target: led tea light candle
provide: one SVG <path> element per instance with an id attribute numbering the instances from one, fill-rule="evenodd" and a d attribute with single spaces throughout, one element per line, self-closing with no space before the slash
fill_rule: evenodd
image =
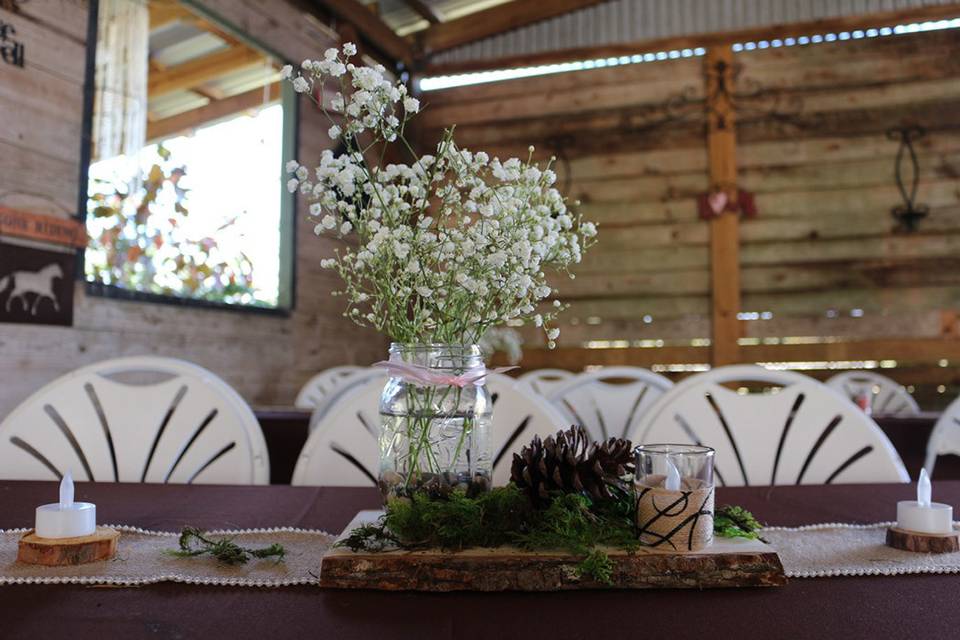
<path id="1" fill-rule="evenodd" d="M 655 444 L 638 446 L 635 450 L 636 462 L 637 522 L 641 543 L 652 547 L 676 551 L 696 551 L 711 545 L 713 536 L 714 489 L 713 470 L 714 449 L 693 445 Z"/>
<path id="2" fill-rule="evenodd" d="M 18 561 L 30 564 L 53 566 L 82 564 L 107 559 L 115 555 L 120 534 L 116 530 L 96 526 L 96 506 L 91 503 L 74 501 L 74 485 L 69 470 L 61 479 L 59 490 L 59 502 L 43 505 L 36 509 L 35 529 L 21 537 L 18 547 Z"/>
<path id="3" fill-rule="evenodd" d="M 953 527 L 953 509 L 950 505 L 931 502 L 932 487 L 927 471 L 922 469 L 917 484 L 917 501 L 898 501 L 897 506 L 897 525 L 887 530 L 887 545 L 904 550 L 938 553 L 960 550 L 959 534 Z"/>
<path id="4" fill-rule="evenodd" d="M 74 486 L 71 473 L 68 471 L 61 480 L 59 492 L 59 503 L 46 504 L 36 508 L 35 532 L 38 537 L 54 539 L 78 537 L 92 535 L 96 530 L 96 505 L 86 502 L 74 502 Z"/>

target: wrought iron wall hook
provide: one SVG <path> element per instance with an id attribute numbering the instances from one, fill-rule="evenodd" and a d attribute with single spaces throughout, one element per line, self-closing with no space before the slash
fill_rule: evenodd
<path id="1" fill-rule="evenodd" d="M 913 143 L 926 135 L 926 131 L 922 127 L 914 125 L 891 128 L 887 133 L 887 137 L 892 140 L 900 142 L 895 161 L 895 178 L 898 189 L 904 201 L 904 205 L 898 205 L 891 210 L 892 216 L 898 221 L 897 230 L 908 232 L 916 231 L 920 221 L 929 214 L 929 206 L 916 203 L 920 174 L 918 158 Z M 905 154 L 909 157 L 911 174 L 909 193 L 906 186 L 903 166 Z"/>

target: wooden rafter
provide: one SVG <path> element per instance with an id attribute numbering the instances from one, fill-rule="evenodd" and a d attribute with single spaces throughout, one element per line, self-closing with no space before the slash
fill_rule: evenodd
<path id="1" fill-rule="evenodd" d="M 147 140 L 157 140 L 179 133 L 192 130 L 198 126 L 250 109 L 254 109 L 264 104 L 278 100 L 280 96 L 280 83 L 272 83 L 267 91 L 265 87 L 255 89 L 219 100 L 212 101 L 207 105 L 157 121 L 148 124 L 147 135 Z"/>
<path id="2" fill-rule="evenodd" d="M 148 84 L 149 96 L 154 97 L 180 90 L 191 89 L 230 72 L 264 63 L 264 55 L 247 48 L 231 47 L 231 48 L 150 74 Z"/>
<path id="3" fill-rule="evenodd" d="M 430 75 L 450 74 L 551 64 L 579 60 L 627 56 L 640 53 L 712 47 L 739 42 L 779 39 L 821 33 L 892 26 L 905 23 L 960 17 L 960 2 L 943 5 L 934 5 L 909 9 L 775 25 L 731 31 L 675 36 L 628 43 L 591 47 L 572 48 L 534 54 L 477 60 L 441 65 L 429 65 L 423 71 Z M 458 21 L 452 21 L 428 30 L 445 27 Z"/>
<path id="4" fill-rule="evenodd" d="M 417 34 L 417 39 L 423 52 L 428 55 L 551 18 L 608 1 L 604 0 L 514 0 L 513 1 L 455 19 L 448 22 L 437 24 Z"/>
<path id="5" fill-rule="evenodd" d="M 443 17 L 436 9 L 424 0 L 404 0 L 404 2 L 409 8 L 432 24 L 438 24 L 443 22 Z"/>
<path id="6" fill-rule="evenodd" d="M 148 2 L 149 20 L 149 25 L 151 30 L 160 29 L 174 22 L 185 19 L 194 17 L 195 14 L 191 13 L 185 6 L 176 1 L 158 2 Z"/>
<path id="7" fill-rule="evenodd" d="M 413 64 L 413 50 L 411 44 L 399 36 L 377 15 L 366 7 L 355 0 L 313 0 L 316 4 L 333 13 L 342 20 L 353 24 L 369 46 L 381 50 L 394 60 L 404 63 L 408 67 Z"/>

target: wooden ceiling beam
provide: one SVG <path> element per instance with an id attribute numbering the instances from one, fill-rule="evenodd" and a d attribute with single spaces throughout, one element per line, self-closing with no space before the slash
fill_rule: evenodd
<path id="1" fill-rule="evenodd" d="M 150 30 L 156 30 L 164 27 L 179 20 L 196 17 L 186 7 L 175 1 L 165 2 L 155 2 L 148 2 L 149 22 L 149 26 Z"/>
<path id="2" fill-rule="evenodd" d="M 416 34 L 416 38 L 424 54 L 428 55 L 568 13 L 608 1 L 608 0 L 514 0 L 510 2 L 464 16 L 460 18 L 432 26 L 425 30 Z"/>
<path id="3" fill-rule="evenodd" d="M 172 136 L 178 133 L 189 131 L 199 126 L 278 100 L 280 96 L 281 90 L 279 83 L 270 84 L 265 101 L 265 86 L 219 100 L 213 101 L 204 106 L 153 122 L 148 123 L 147 132 L 147 139 L 152 141 Z"/>
<path id="4" fill-rule="evenodd" d="M 264 63 L 264 55 L 246 48 L 232 47 L 179 65 L 169 67 L 162 71 L 150 74 L 148 81 L 148 90 L 150 98 L 180 90 L 188 90 L 235 70 Z"/>
<path id="5" fill-rule="evenodd" d="M 369 46 L 381 50 L 392 59 L 401 62 L 408 67 L 412 66 L 414 58 L 412 45 L 399 36 L 374 12 L 355 0 L 315 0 L 318 5 L 333 13 L 343 21 L 351 23 L 361 35 Z"/>
<path id="6" fill-rule="evenodd" d="M 443 16 L 432 6 L 424 0 L 403 0 L 408 7 L 420 16 L 432 24 L 438 24 L 443 22 Z"/>
<path id="7" fill-rule="evenodd" d="M 934 5 L 909 9 L 823 19 L 789 24 L 779 24 L 732 31 L 674 36 L 635 42 L 592 47 L 572 48 L 541 53 L 462 62 L 443 65 L 427 65 L 422 73 L 429 75 L 442 75 L 543 65 L 582 60 L 627 56 L 642 53 L 720 46 L 740 42 L 779 39 L 822 33 L 894 26 L 901 24 L 960 17 L 960 1 L 944 5 Z M 427 30 L 443 27 L 458 21 L 453 21 Z M 485 12 L 481 12 L 468 17 L 472 18 Z"/>

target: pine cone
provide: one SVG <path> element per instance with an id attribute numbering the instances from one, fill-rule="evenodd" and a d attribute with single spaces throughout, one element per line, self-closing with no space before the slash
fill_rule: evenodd
<path id="1" fill-rule="evenodd" d="M 538 436 L 518 454 L 514 454 L 511 469 L 511 480 L 528 494 L 534 503 L 541 503 L 548 499 L 550 491 L 561 491 L 567 493 L 582 493 L 596 500 L 612 498 L 614 489 L 627 489 L 627 483 L 621 477 L 634 471 L 632 444 L 627 440 L 613 438 L 601 444 L 591 443 L 585 429 L 579 426 L 574 426 L 542 441 Z"/>

